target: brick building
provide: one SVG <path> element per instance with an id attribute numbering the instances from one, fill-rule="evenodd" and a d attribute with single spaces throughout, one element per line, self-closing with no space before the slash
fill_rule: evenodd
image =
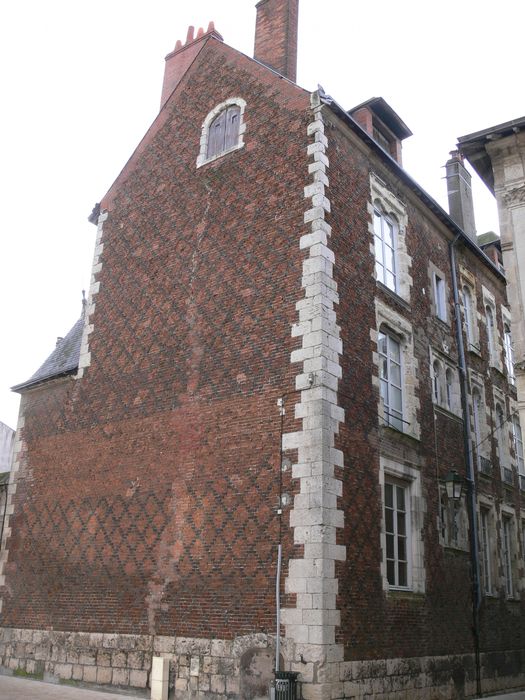
<path id="1" fill-rule="evenodd" d="M 509 317 L 503 272 L 479 247 L 468 218 L 457 224 L 401 167 L 402 142 L 411 132 L 386 101 L 376 97 L 348 112 L 321 90 L 310 93 L 295 85 L 298 0 L 260 0 L 258 9 L 254 60 L 227 46 L 213 26 L 188 35 L 167 57 L 160 113 L 91 218 L 98 228 L 89 300 L 80 320 L 31 379 L 17 387 L 22 399 L 1 559 L 0 660 L 4 667 L 76 681 L 142 689 L 158 679 L 151 673 L 152 657 L 163 657 L 176 697 L 264 697 L 277 655 L 281 669 L 298 672 L 303 698 L 387 697 L 457 697 L 525 685 L 525 501 L 516 478 L 523 462 L 523 444 L 504 332 Z M 457 502 L 446 497 L 445 476 L 456 471 L 467 491 Z M 276 649 L 276 578 L 280 551 L 280 643 Z M 462 171 L 457 157 L 448 172 L 451 192 Z"/>

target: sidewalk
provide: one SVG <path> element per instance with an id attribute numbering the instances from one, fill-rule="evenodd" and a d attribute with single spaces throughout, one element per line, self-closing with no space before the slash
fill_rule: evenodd
<path id="1" fill-rule="evenodd" d="M 516 692 L 491 696 L 484 696 L 483 700 L 525 700 L 525 691 Z"/>
<path id="2" fill-rule="evenodd" d="M 137 699 L 136 695 L 127 695 L 75 687 L 70 685 L 50 683 L 20 678 L 12 676 L 0 675 L 0 700 L 129 700 L 133 698 Z"/>

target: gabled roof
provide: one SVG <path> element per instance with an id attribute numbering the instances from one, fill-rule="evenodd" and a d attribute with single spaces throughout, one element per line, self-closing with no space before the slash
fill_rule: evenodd
<path id="1" fill-rule="evenodd" d="M 77 371 L 80 353 L 80 348 L 84 323 L 84 316 L 82 316 L 63 339 L 59 341 L 55 349 L 35 373 L 26 381 L 12 387 L 12 391 L 19 392 L 38 385 L 47 380 L 72 373 Z"/>

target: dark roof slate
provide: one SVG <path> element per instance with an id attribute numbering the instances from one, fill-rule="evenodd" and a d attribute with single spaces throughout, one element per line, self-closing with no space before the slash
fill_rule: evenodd
<path id="1" fill-rule="evenodd" d="M 12 390 L 17 392 L 34 386 L 52 378 L 73 372 L 78 368 L 78 364 L 80 353 L 80 348 L 84 323 L 83 315 L 75 324 L 66 336 L 60 341 L 55 349 L 35 373 L 26 381 L 20 384 L 13 386 Z"/>

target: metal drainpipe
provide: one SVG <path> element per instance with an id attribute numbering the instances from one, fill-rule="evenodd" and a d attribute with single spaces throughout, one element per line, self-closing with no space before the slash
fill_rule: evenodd
<path id="1" fill-rule="evenodd" d="M 463 420 L 463 432 L 467 471 L 467 506 L 470 523 L 470 546 L 472 586 L 473 632 L 476 667 L 476 680 L 477 696 L 481 697 L 480 642 L 479 635 L 479 610 L 481 603 L 478 539 L 476 484 L 470 427 L 469 404 L 468 400 L 469 394 L 468 378 L 465 351 L 463 339 L 462 324 L 456 268 L 456 262 L 455 247 L 459 239 L 459 235 L 449 244 L 449 250 L 455 313 L 456 335 L 458 349 Z"/>
<path id="2" fill-rule="evenodd" d="M 5 484 L 0 485 L 0 493 L 3 489 L 5 493 L 4 513 L 3 511 L 2 517 L 0 533 L 0 551 L 1 551 L 3 536 L 5 526 L 5 522 L 7 509 L 7 503 L 8 491 L 9 481 Z"/>

